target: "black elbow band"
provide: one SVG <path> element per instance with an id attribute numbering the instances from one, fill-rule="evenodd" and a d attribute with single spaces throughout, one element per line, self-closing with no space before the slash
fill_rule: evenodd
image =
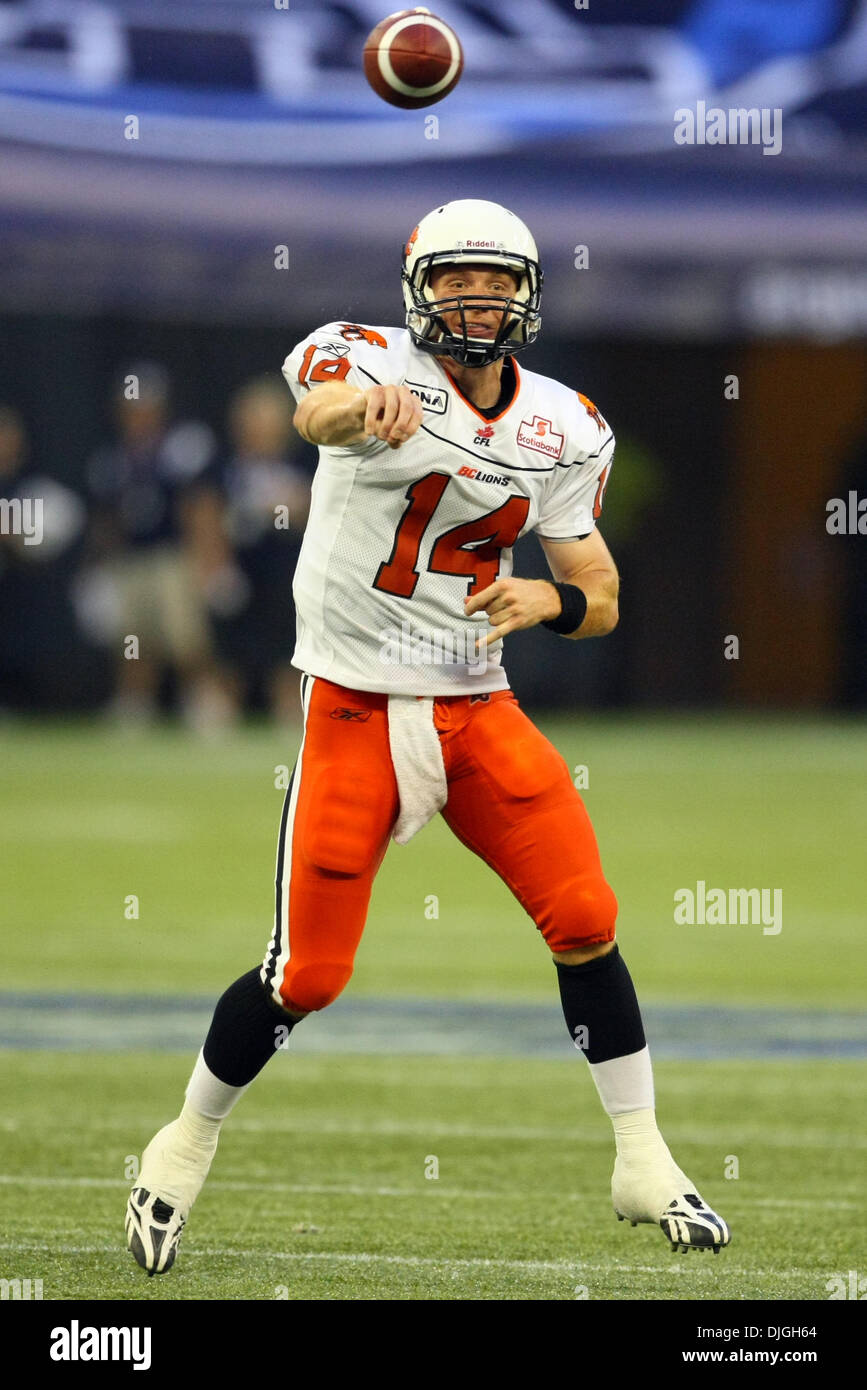
<path id="1" fill-rule="evenodd" d="M 572 635 L 581 625 L 586 615 L 588 603 L 585 593 L 577 586 L 564 583 L 554 583 L 553 586 L 559 595 L 561 603 L 561 614 L 554 619 L 544 621 L 542 625 L 552 631 L 561 635 Z"/>

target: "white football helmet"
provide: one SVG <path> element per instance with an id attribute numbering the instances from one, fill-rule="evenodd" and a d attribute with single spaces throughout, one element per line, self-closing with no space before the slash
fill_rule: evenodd
<path id="1" fill-rule="evenodd" d="M 427 352 L 451 357 L 467 366 L 480 367 L 532 344 L 541 327 L 540 307 L 543 276 L 534 239 L 525 224 L 509 210 L 493 202 L 469 199 L 450 202 L 425 216 L 410 236 L 404 249 L 402 281 L 407 326 L 417 346 Z M 468 337 L 465 313 L 466 304 L 490 303 L 491 296 L 467 295 L 436 300 L 429 286 L 433 268 L 449 264 L 502 266 L 518 278 L 518 289 L 510 299 L 504 299 L 503 318 L 494 339 Z M 457 310 L 461 315 L 461 334 L 450 333 L 440 315 Z"/>

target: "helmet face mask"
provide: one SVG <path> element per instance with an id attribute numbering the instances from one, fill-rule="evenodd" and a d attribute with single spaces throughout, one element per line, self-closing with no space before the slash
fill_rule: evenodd
<path id="1" fill-rule="evenodd" d="M 417 347 L 436 356 L 445 356 L 469 367 L 480 367 L 521 350 L 535 340 L 540 328 L 541 270 L 535 243 L 525 225 L 504 207 L 479 200 L 463 200 L 440 207 L 423 219 L 404 248 L 403 287 L 407 326 Z M 518 283 L 511 296 L 481 290 L 435 298 L 430 284 L 436 270 L 447 265 L 507 270 Z M 500 325 L 492 339 L 467 333 L 467 311 L 479 307 L 488 310 L 503 303 Z M 449 328 L 443 315 L 460 313 L 460 324 Z"/>

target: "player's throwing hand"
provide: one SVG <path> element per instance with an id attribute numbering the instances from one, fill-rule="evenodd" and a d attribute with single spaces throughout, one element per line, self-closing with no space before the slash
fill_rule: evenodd
<path id="1" fill-rule="evenodd" d="M 390 448 L 396 449 L 417 432 L 422 420 L 423 411 L 420 400 L 405 386 L 376 385 L 365 392 L 366 405 L 364 431 L 367 436 L 374 436 L 388 443 Z"/>

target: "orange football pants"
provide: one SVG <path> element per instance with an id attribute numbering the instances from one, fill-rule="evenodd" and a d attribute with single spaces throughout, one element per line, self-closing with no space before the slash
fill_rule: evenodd
<path id="1" fill-rule="evenodd" d="M 284 805 L 278 846 L 275 926 L 261 975 L 276 1001 L 295 1013 L 319 1010 L 330 1004 L 347 984 L 366 919 L 373 882 L 387 848 L 400 805 L 388 738 L 387 695 L 348 690 L 321 678 L 302 677 L 305 724 L 303 740 Z M 436 698 L 433 720 L 439 733 L 448 786 L 448 800 L 441 813 L 454 833 L 501 877 L 536 924 L 552 951 L 561 952 L 614 939 L 617 902 L 603 875 L 594 830 L 562 756 L 524 714 L 511 690 L 486 695 Z"/>

